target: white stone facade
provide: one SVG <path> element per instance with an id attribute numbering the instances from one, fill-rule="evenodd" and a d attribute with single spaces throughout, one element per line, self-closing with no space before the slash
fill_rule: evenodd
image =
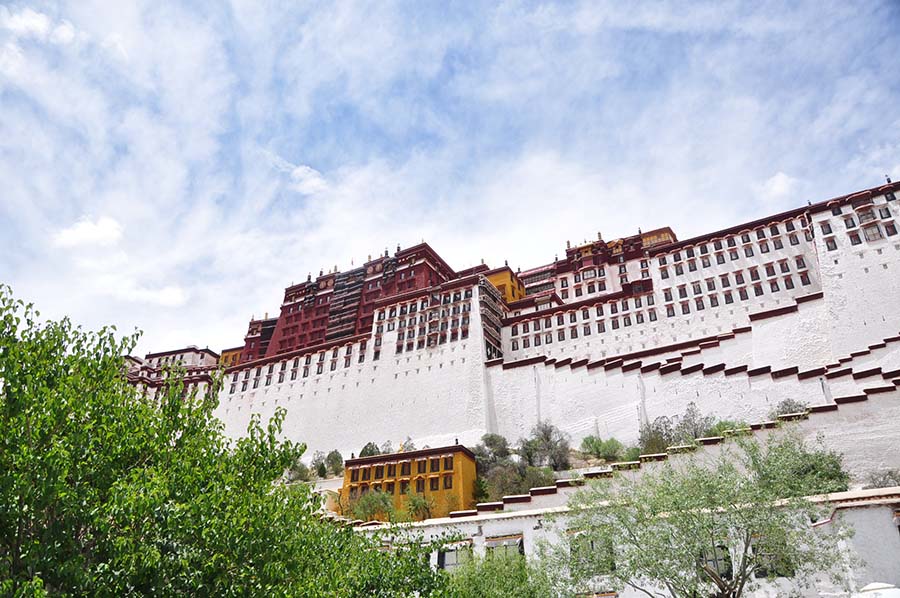
<path id="1" fill-rule="evenodd" d="M 900 374 L 900 271 L 900 203 L 892 198 L 900 189 L 896 184 L 796 210 L 687 241 L 653 247 L 630 259 L 603 265 L 606 289 L 599 291 L 600 266 L 554 274 L 540 283 L 561 294 L 564 278 L 569 297 L 522 307 L 499 303 L 500 317 L 495 314 L 496 292 L 483 277 L 430 300 L 396 298 L 378 307 L 386 316 L 375 321 L 370 332 L 322 350 L 301 351 L 236 366 L 227 370 L 217 413 L 232 436 L 243 434 L 253 413 L 267 420 L 279 406 L 287 410 L 283 434 L 316 450 L 338 449 L 347 456 L 369 441 L 399 443 L 409 436 L 418 446 L 460 443 L 472 445 L 486 432 L 499 432 L 514 442 L 539 421 L 549 421 L 571 434 L 574 445 L 588 433 L 634 442 L 641 422 L 681 412 L 694 401 L 704 413 L 749 422 L 761 421 L 778 402 L 788 397 L 821 407 L 892 383 Z M 494 331 L 499 331 L 500 359 L 493 346 Z M 438 326 L 444 342 L 431 341 Z M 466 337 L 456 331 L 464 317 Z"/>

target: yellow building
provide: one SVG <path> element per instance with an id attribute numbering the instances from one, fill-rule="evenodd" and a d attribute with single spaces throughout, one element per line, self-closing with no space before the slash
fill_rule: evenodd
<path id="1" fill-rule="evenodd" d="M 240 355 L 245 346 L 241 346 L 222 350 L 219 362 L 223 367 L 231 367 L 238 364 L 240 361 Z"/>
<path id="2" fill-rule="evenodd" d="M 451 511 L 473 509 L 476 472 L 475 455 L 468 449 L 460 444 L 446 447 L 435 448 L 350 459 L 345 462 L 344 479 L 340 494 L 340 504 L 345 510 L 367 492 L 383 492 L 392 496 L 394 509 L 401 512 L 405 509 L 408 494 L 424 495 L 429 505 L 429 517 L 446 517 Z"/>
<path id="3" fill-rule="evenodd" d="M 517 301 L 525 297 L 525 287 L 518 275 L 507 266 L 502 267 L 484 272 L 483 274 L 492 285 L 496 287 L 507 304 Z"/>

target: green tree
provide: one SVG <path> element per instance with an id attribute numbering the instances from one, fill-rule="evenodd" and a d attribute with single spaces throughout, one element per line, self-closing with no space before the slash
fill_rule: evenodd
<path id="1" fill-rule="evenodd" d="M 370 521 L 375 519 L 379 519 L 385 521 L 394 521 L 396 517 L 392 496 L 386 493 L 378 491 L 372 491 L 364 494 L 351 503 L 350 510 L 354 518 L 364 521 Z"/>
<path id="2" fill-rule="evenodd" d="M 335 449 L 329 452 L 324 458 L 324 462 L 329 472 L 333 475 L 339 475 L 343 470 L 343 458 L 340 452 Z"/>
<path id="3" fill-rule="evenodd" d="M 569 443 L 567 435 L 549 422 L 542 422 L 533 427 L 529 438 L 520 440 L 518 454 L 530 466 L 549 466 L 555 471 L 569 469 Z"/>
<path id="4" fill-rule="evenodd" d="M 609 462 L 619 459 L 625 447 L 615 438 L 611 438 L 604 441 L 600 437 L 594 436 L 587 436 L 582 440 L 581 447 L 582 452 L 587 453 L 597 458 L 603 459 Z"/>
<path id="5" fill-rule="evenodd" d="M 286 473 L 286 480 L 289 482 L 309 482 L 311 479 L 311 473 L 309 467 L 304 464 L 303 462 L 298 459 Z"/>
<path id="6" fill-rule="evenodd" d="M 495 555 L 482 558 L 474 558 L 462 564 L 448 575 L 449 586 L 445 595 L 452 598 L 542 598 L 553 595 L 551 580 L 544 568 L 538 564 L 529 562 L 521 555 Z"/>
<path id="7" fill-rule="evenodd" d="M 435 506 L 433 498 L 426 495 L 408 490 L 404 507 L 404 515 L 407 520 L 414 521 L 420 521 L 426 519 L 431 518 L 433 510 Z"/>
<path id="8" fill-rule="evenodd" d="M 13 300 L 7 288 L 0 289 L 0 595 L 137 595 L 168 596 L 191 595 L 244 596 L 286 595 L 324 597 L 428 595 L 441 589 L 444 578 L 425 565 L 429 550 L 416 545 L 387 555 L 377 549 L 381 542 L 322 520 L 318 515 L 320 501 L 308 485 L 280 483 L 302 454 L 305 446 L 279 439 L 283 409 L 265 426 L 254 416 L 244 438 L 230 442 L 213 414 L 217 393 L 200 396 L 175 376 L 154 395 L 141 393 L 125 381 L 123 356 L 134 347 L 135 336 L 118 341 L 112 328 L 88 334 L 65 320 L 40 324 L 33 308 Z"/>
<path id="9" fill-rule="evenodd" d="M 765 577 L 788 576 L 797 584 L 807 583 L 816 573 L 830 573 L 835 579 L 844 574 L 845 557 L 839 545 L 852 531 L 836 520 L 823 530 L 812 529 L 810 520 L 827 515 L 828 505 L 817 505 L 801 497 L 846 488 L 846 475 L 840 468 L 840 458 L 817 444 L 809 447 L 797 436 L 790 433 L 761 444 L 743 437 L 724 447 L 721 455 L 709 461 L 696 455 L 646 471 L 636 477 L 618 476 L 611 481 L 594 482 L 573 496 L 568 527 L 579 531 L 553 552 L 550 562 L 574 588 L 584 592 L 601 573 L 613 588 L 632 587 L 650 596 L 739 598 Z M 823 458 L 828 462 L 823 466 L 814 465 Z"/>
<path id="10" fill-rule="evenodd" d="M 367 442 L 361 450 L 359 454 L 360 458 L 364 457 L 375 456 L 382 454 L 377 444 L 373 442 Z"/>
<path id="11" fill-rule="evenodd" d="M 476 457 L 476 466 L 478 475 L 484 475 L 495 465 L 502 462 L 508 462 L 511 452 L 507 439 L 499 434 L 488 433 L 482 436 L 481 442 L 473 450 Z"/>
<path id="12" fill-rule="evenodd" d="M 321 451 L 316 451 L 313 456 L 311 461 L 310 468 L 314 471 L 319 478 L 326 478 L 328 473 L 325 458 L 325 453 Z"/>

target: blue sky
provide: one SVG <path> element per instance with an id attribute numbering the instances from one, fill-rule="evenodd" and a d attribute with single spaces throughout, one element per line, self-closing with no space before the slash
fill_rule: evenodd
<path id="1" fill-rule="evenodd" d="M 404 3 L 198 2 L 0 2 L 0 279 L 51 317 L 67 315 L 90 327 L 114 322 L 121 330 L 144 329 L 140 352 L 193 343 L 218 349 L 240 343 L 250 316 L 277 312 L 284 286 L 336 266 L 342 270 L 379 252 L 426 239 L 458 270 L 483 260 L 527 268 L 550 261 L 566 244 L 603 234 L 606 240 L 667 224 L 682 238 L 879 183 L 887 173 L 900 180 L 900 6 L 895 2 L 716 2 Z"/>

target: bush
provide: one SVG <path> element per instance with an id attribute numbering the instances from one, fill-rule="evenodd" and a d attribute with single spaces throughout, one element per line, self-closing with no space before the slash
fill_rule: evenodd
<path id="1" fill-rule="evenodd" d="M 623 460 L 629 462 L 634 461 L 638 461 L 641 451 L 639 447 L 630 447 L 625 450 L 623 457 Z"/>
<path id="2" fill-rule="evenodd" d="M 311 473 L 309 468 L 298 459 L 288 471 L 286 477 L 286 482 L 308 482 L 311 478 Z"/>
<path id="3" fill-rule="evenodd" d="M 780 415 L 799 413 L 805 413 L 808 409 L 808 404 L 804 402 L 789 398 L 781 401 L 768 414 L 769 418 L 774 420 Z"/>
<path id="4" fill-rule="evenodd" d="M 370 521 L 375 519 L 379 519 L 389 521 L 393 521 L 396 516 L 392 496 L 386 493 L 378 491 L 371 491 L 361 496 L 351 503 L 350 508 L 350 512 L 354 518 L 364 521 Z"/>
<path id="5" fill-rule="evenodd" d="M 900 470 L 896 469 L 891 469 L 878 472 L 873 472 L 866 477 L 864 489 L 876 489 L 900 486 Z"/>
<path id="6" fill-rule="evenodd" d="M 581 446 L 581 450 L 597 458 L 601 458 L 609 462 L 618 460 L 624 448 L 622 444 L 613 437 L 605 441 L 596 436 L 588 436 L 583 439 Z"/>
<path id="7" fill-rule="evenodd" d="M 448 596 L 455 598 L 507 598 L 513 596 L 517 598 L 543 598 L 554 594 L 550 576 L 540 565 L 528 562 L 522 555 L 492 555 L 484 558 L 475 558 L 459 566 L 448 575 L 449 587 Z"/>
<path id="8" fill-rule="evenodd" d="M 520 440 L 518 453 L 527 464 L 533 466 L 550 466 L 555 471 L 569 469 L 569 443 L 567 435 L 548 422 L 538 424 L 532 428 L 531 436 L 527 439 Z"/>

